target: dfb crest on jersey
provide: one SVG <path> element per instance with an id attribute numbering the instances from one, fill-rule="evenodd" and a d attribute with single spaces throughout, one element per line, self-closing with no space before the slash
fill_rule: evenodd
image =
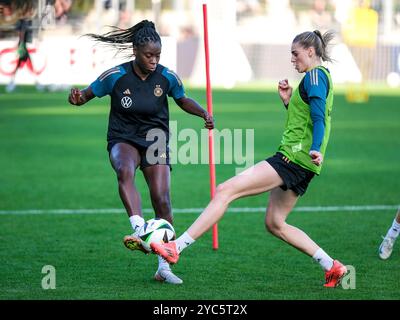
<path id="1" fill-rule="evenodd" d="M 160 97 L 163 93 L 163 91 L 161 87 L 159 86 L 161 85 L 156 85 L 155 89 L 154 90 L 154 94 L 156 97 Z"/>

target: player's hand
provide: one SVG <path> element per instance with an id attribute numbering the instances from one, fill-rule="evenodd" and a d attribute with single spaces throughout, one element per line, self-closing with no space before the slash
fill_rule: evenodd
<path id="1" fill-rule="evenodd" d="M 206 112 L 203 117 L 205 121 L 205 128 L 209 129 L 213 129 L 214 127 L 214 120 L 212 116 L 207 112 Z"/>
<path id="2" fill-rule="evenodd" d="M 312 163 L 313 163 L 318 166 L 320 166 L 321 165 L 323 161 L 323 157 L 321 153 L 317 151 L 313 150 L 312 149 L 309 153 L 309 154 L 311 158 Z"/>
<path id="3" fill-rule="evenodd" d="M 82 92 L 78 89 L 76 88 L 72 88 L 69 95 L 68 100 L 70 104 L 79 106 L 85 103 Z"/>
<path id="4" fill-rule="evenodd" d="M 286 105 L 288 104 L 292 94 L 293 88 L 289 85 L 288 80 L 289 79 L 283 79 L 285 80 L 280 80 L 278 84 L 278 92 L 284 104 Z"/>

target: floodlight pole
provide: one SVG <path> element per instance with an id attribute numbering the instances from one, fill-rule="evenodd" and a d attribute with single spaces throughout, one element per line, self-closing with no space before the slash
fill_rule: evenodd
<path id="1" fill-rule="evenodd" d="M 209 53 L 208 30 L 207 5 L 203 3 L 203 15 L 204 37 L 205 56 L 206 76 L 206 83 L 207 105 L 207 110 L 212 117 L 213 113 L 212 92 L 211 85 L 209 67 Z M 213 199 L 215 194 L 216 186 L 216 179 L 214 151 L 214 146 L 213 131 L 211 128 L 208 133 L 209 147 L 209 161 L 210 181 L 210 185 L 211 199 Z M 214 223 L 212 230 L 212 245 L 214 250 L 218 250 L 218 225 Z"/>

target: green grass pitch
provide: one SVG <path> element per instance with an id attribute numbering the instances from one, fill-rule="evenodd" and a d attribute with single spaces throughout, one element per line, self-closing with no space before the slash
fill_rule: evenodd
<path id="1" fill-rule="evenodd" d="M 156 256 L 127 251 L 122 244 L 122 237 L 132 231 L 125 213 L 51 213 L 55 209 L 82 209 L 123 208 L 118 196 L 115 177 L 108 160 L 105 141 L 108 116 L 108 98 L 94 100 L 83 108 L 75 108 L 67 104 L 67 93 L 38 93 L 30 88 L 19 88 L 13 94 L 4 94 L 4 88 L 0 88 L 0 134 L 1 140 L 0 173 L 0 299 L 147 299 L 250 299 L 257 300 L 280 299 L 400 299 L 400 244 L 395 247 L 392 257 L 386 261 L 378 260 L 377 249 L 395 214 L 395 210 L 292 212 L 287 221 L 303 229 L 329 254 L 355 269 L 356 288 L 346 290 L 341 287 L 334 289 L 324 289 L 322 268 L 308 257 L 265 232 L 263 212 L 228 212 L 219 224 L 219 249 L 214 252 L 211 247 L 211 231 L 182 254 L 180 261 L 173 269 L 185 282 L 180 286 L 161 284 L 152 279 L 157 263 Z M 339 92 L 335 97 L 331 137 L 322 174 L 313 180 L 306 195 L 299 200 L 297 207 L 386 205 L 395 206 L 399 204 L 400 158 L 400 117 L 399 96 L 388 94 L 372 94 L 367 104 L 349 104 Z M 276 92 L 251 89 L 229 91 L 214 90 L 213 97 L 217 129 L 254 129 L 254 160 L 260 161 L 274 153 L 280 141 L 285 119 L 285 112 Z M 172 203 L 174 208 L 202 208 L 210 201 L 208 166 L 175 164 L 172 173 Z M 171 120 L 177 120 L 179 129 L 192 128 L 199 132 L 203 125 L 202 120 L 185 113 L 170 101 Z M 234 201 L 231 208 L 266 207 L 268 194 Z M 199 214 L 178 212 L 174 214 L 176 231 L 180 235 Z M 44 275 L 41 268 L 46 265 L 54 266 L 56 271 L 56 289 L 44 290 L 41 285 Z M 221 164 L 216 166 L 218 183 L 235 174 L 236 164 Z M 151 208 L 147 188 L 142 175 L 138 173 L 136 182 L 142 194 L 143 208 Z M 205 106 L 205 90 L 188 88 L 187 93 Z M 42 210 L 40 214 L 16 212 L 33 209 Z M 153 217 L 153 213 L 146 213 L 145 219 Z"/>

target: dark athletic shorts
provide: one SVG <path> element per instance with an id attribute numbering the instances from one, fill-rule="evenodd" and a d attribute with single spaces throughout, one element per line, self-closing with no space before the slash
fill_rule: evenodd
<path id="1" fill-rule="evenodd" d="M 300 166 L 294 163 L 287 158 L 282 153 L 278 152 L 273 156 L 265 160 L 275 169 L 275 170 L 282 179 L 284 183 L 280 188 L 284 190 L 290 189 L 294 191 L 297 195 L 302 196 L 306 191 L 309 184 L 315 173 Z"/>
<path id="2" fill-rule="evenodd" d="M 153 150 L 148 149 L 152 147 L 151 145 L 148 147 L 142 146 L 138 144 L 127 140 L 120 139 L 116 140 L 112 140 L 108 142 L 107 149 L 110 154 L 112 147 L 118 143 L 125 143 L 130 145 L 137 149 L 139 153 L 140 157 L 140 169 L 142 170 L 147 167 L 160 164 L 163 165 L 168 165 L 172 171 L 172 168 L 170 162 L 169 148 L 167 145 L 166 150 L 161 150 L 157 149 Z M 149 156 L 148 158 L 147 151 L 149 150 Z"/>

